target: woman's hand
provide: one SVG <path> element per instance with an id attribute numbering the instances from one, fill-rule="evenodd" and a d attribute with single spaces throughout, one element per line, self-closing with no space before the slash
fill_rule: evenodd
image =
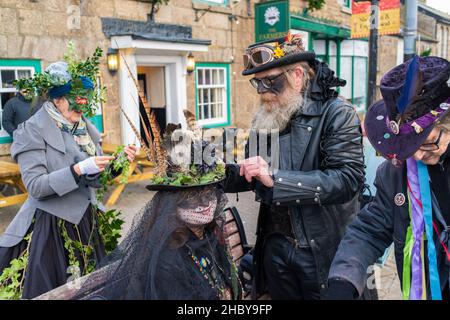
<path id="1" fill-rule="evenodd" d="M 135 157 L 136 154 L 138 149 L 137 148 L 135 145 L 130 145 L 126 147 L 125 146 L 124 151 L 127 155 L 127 157 L 130 163 L 132 163 L 134 161 Z"/>
<path id="2" fill-rule="evenodd" d="M 111 156 L 94 156 L 96 157 L 91 157 L 84 160 L 76 164 L 74 167 L 75 172 L 80 176 L 80 175 L 89 174 L 96 174 L 104 171 L 106 166 L 109 165 L 107 164 L 115 158 Z"/>

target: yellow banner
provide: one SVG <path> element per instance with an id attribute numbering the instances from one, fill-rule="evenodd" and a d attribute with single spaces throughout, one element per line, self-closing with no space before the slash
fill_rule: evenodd
<path id="1" fill-rule="evenodd" d="M 396 34 L 400 33 L 401 22 L 400 17 L 400 0 L 381 0 L 379 3 L 378 34 L 382 35 Z M 357 3 L 353 1 L 351 25 L 351 38 L 360 38 L 369 37 L 370 33 L 370 22 L 371 8 L 370 1 Z"/>

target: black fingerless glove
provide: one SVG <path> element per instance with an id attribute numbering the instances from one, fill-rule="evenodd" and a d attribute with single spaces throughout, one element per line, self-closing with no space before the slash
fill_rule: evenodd
<path id="1" fill-rule="evenodd" d="M 324 300 L 356 300 L 358 297 L 358 293 L 355 287 L 350 282 L 343 279 L 334 278 L 329 280 L 328 289 L 325 295 Z"/>

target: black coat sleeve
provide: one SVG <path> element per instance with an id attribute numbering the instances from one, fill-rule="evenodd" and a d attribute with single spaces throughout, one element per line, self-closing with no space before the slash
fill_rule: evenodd
<path id="1" fill-rule="evenodd" d="M 255 182 L 254 178 L 250 183 L 246 180 L 244 176 L 240 176 L 240 169 L 239 165 L 235 164 L 226 164 L 226 177 L 223 184 L 224 190 L 227 193 L 233 193 L 251 191 L 254 189 Z"/>
<path id="2" fill-rule="evenodd" d="M 359 296 L 363 292 L 368 274 L 367 271 L 368 267 L 374 264 L 379 257 L 383 254 L 385 250 L 393 242 L 394 218 L 393 196 L 382 180 L 387 180 L 386 173 L 390 172 L 385 169 L 388 163 L 386 162 L 378 168 L 375 183 L 377 190 L 374 200 L 361 210 L 354 222 L 348 228 L 346 234 L 340 244 L 332 264 L 329 275 L 329 279 L 340 278 L 350 282 L 358 290 Z"/>
<path id="3" fill-rule="evenodd" d="M 364 162 L 360 121 L 352 106 L 342 104 L 331 109 L 327 116 L 323 139 L 321 143 L 321 150 L 323 157 L 320 170 L 300 171 L 278 170 L 274 175 L 275 180 L 273 194 L 273 201 L 282 205 L 294 205 L 299 201 L 304 205 L 313 204 L 324 205 L 345 203 L 353 199 L 362 188 L 364 181 Z"/>
<path id="4" fill-rule="evenodd" d="M 7 102 L 3 110 L 2 115 L 2 125 L 4 130 L 8 132 L 8 133 L 12 138 L 13 134 L 13 131 L 17 129 L 14 123 L 14 118 L 15 114 L 14 105 L 12 102 Z"/>

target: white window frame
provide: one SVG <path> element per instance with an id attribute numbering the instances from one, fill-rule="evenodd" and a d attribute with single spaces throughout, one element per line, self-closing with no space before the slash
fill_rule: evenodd
<path id="1" fill-rule="evenodd" d="M 224 125 L 228 125 L 229 121 L 228 108 L 228 95 L 229 87 L 228 89 L 229 79 L 228 68 L 225 66 L 198 66 L 195 71 L 196 73 L 196 97 L 197 95 L 196 103 L 197 119 L 198 125 L 203 126 L 211 126 L 223 124 Z M 207 119 L 202 119 L 201 112 L 203 112 L 203 106 L 206 104 L 202 102 L 203 96 L 203 90 L 208 90 L 211 89 L 223 89 L 222 98 L 222 113 L 220 117 L 213 118 Z M 224 78 L 224 84 L 213 84 L 209 85 L 199 84 L 199 78 L 198 73 L 204 70 L 208 70 L 212 73 L 213 70 L 223 70 Z M 199 93 L 201 90 L 202 94 Z"/>
<path id="2" fill-rule="evenodd" d="M 30 76 L 33 76 L 35 72 L 35 68 L 34 67 L 24 66 L 25 67 L 17 66 L 0 66 L 0 94 L 5 93 L 15 93 L 18 91 L 15 87 L 11 88 L 2 88 L 3 81 L 2 80 L 1 75 L 1 71 L 6 70 L 14 70 L 15 72 L 15 79 L 18 79 L 18 71 L 30 71 Z M 9 134 L 4 130 L 2 125 L 2 127 L 0 130 L 0 138 L 10 137 L 9 136 Z M 2 115 L 4 106 L 2 105 L 1 104 L 1 99 L 0 102 L 0 123 L 2 119 Z"/>
<path id="3" fill-rule="evenodd" d="M 228 5 L 230 1 L 228 0 L 196 0 L 196 2 L 205 3 L 210 5 L 227 6 L 229 6 Z"/>

